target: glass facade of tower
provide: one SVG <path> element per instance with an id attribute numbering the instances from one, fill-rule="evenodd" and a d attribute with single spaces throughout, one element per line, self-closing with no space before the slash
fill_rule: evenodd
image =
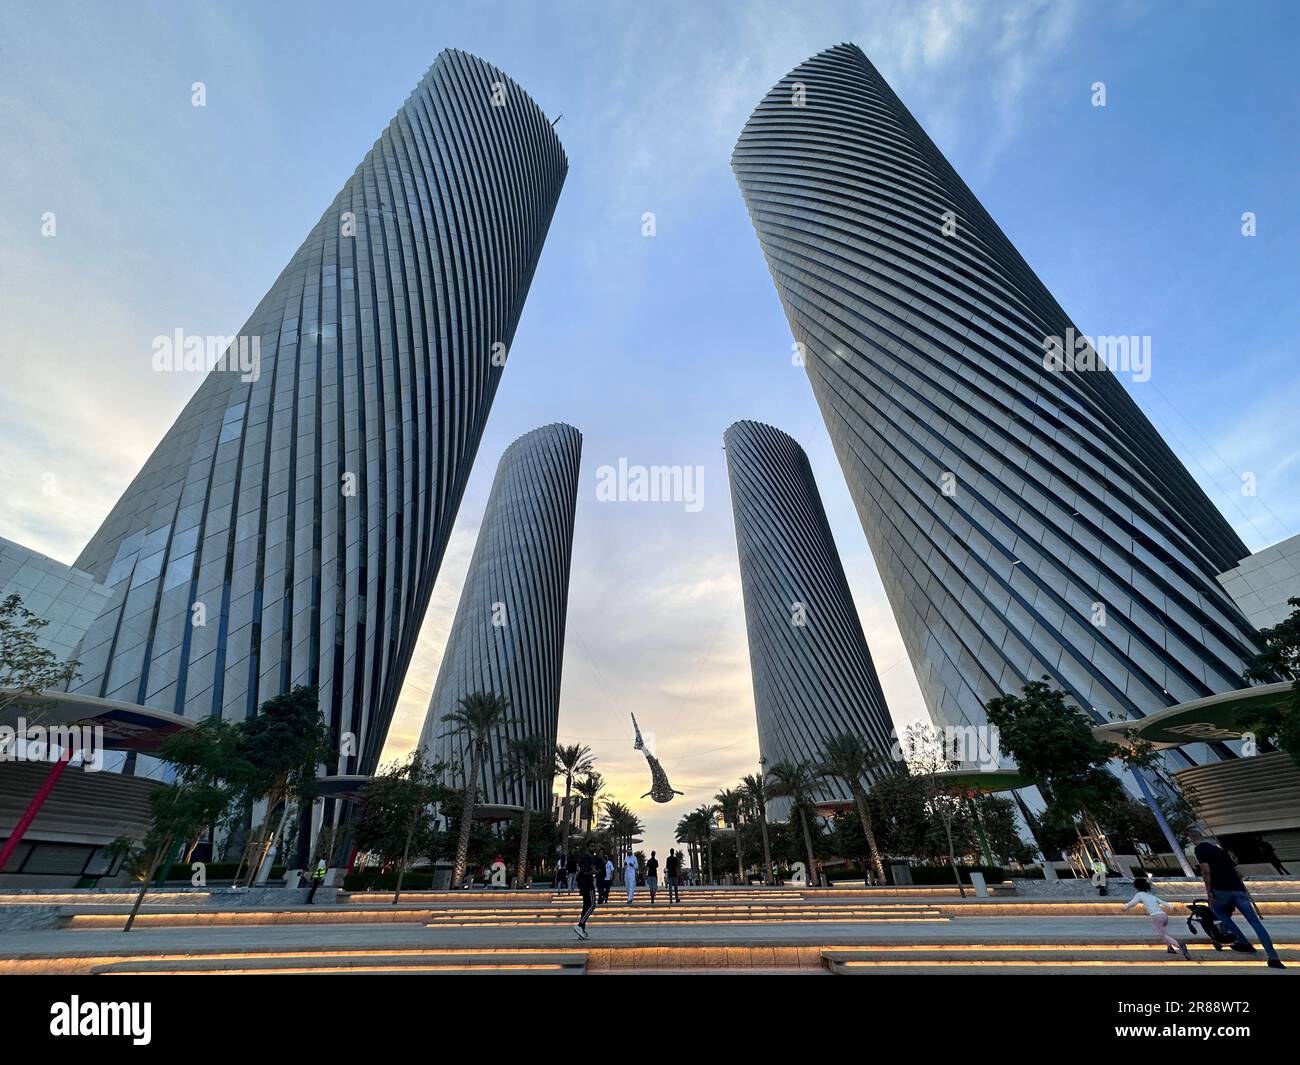
<path id="1" fill-rule="evenodd" d="M 561 423 L 536 429 L 510 444 L 500 461 L 424 725 L 421 744 L 431 757 L 459 769 L 458 784 L 469 779 L 471 737 L 451 734 L 443 719 L 463 697 L 478 692 L 496 693 L 510 700 L 505 720 L 490 736 L 478 786 L 486 804 L 523 806 L 525 782 L 511 777 L 508 757 L 510 740 L 540 735 L 554 748 L 557 734 L 571 555 L 582 438 L 577 428 Z M 551 809 L 551 777 L 537 780 L 529 800 L 536 812 Z"/>
<path id="2" fill-rule="evenodd" d="M 563 182 L 568 162 L 548 119 L 501 70 L 471 55 L 451 50 L 441 53 L 255 309 L 230 350 L 248 357 L 211 372 L 75 563 L 114 591 L 76 651 L 82 669 L 73 691 L 173 710 L 188 717 L 243 719 L 264 700 L 297 684 L 318 685 L 323 714 L 341 745 L 337 773 L 373 772 Z"/>
<path id="3" fill-rule="evenodd" d="M 1242 661 L 1252 650 L 1252 630 L 1215 578 L 1248 552 L 1110 370 L 1049 366 L 1049 344 L 1080 333 L 863 53 L 841 44 L 795 67 L 759 104 L 734 148 L 733 168 L 856 505 L 930 711 L 938 723 L 983 723 L 985 701 L 1045 674 L 1096 719 L 1137 717 L 1181 701 L 1240 686 Z"/>
<path id="4" fill-rule="evenodd" d="M 760 750 L 768 768 L 780 762 L 821 761 L 824 742 L 831 737 L 849 732 L 866 740 L 886 765 L 890 765 L 891 723 L 882 691 L 806 454 L 794 439 L 768 424 L 741 420 L 724 433 L 742 583 Z M 821 785 L 820 798 L 847 803 L 852 797 L 845 783 L 831 777 Z M 774 817 L 788 814 L 788 800 L 771 801 Z"/>

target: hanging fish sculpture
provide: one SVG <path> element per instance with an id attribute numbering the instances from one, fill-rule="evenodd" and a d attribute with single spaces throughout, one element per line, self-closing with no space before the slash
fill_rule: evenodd
<path id="1" fill-rule="evenodd" d="M 646 748 L 633 714 L 632 721 L 636 735 L 634 747 L 642 752 L 648 763 L 651 772 L 652 784 L 651 790 L 641 797 L 650 797 L 657 803 L 667 803 L 671 801 L 674 795 L 682 795 L 683 793 L 672 788 L 664 770 L 658 761 Z"/>

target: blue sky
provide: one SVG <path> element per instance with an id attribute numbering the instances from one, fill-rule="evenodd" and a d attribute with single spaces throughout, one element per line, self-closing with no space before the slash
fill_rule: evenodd
<path id="1" fill-rule="evenodd" d="M 0 397 L 0 534 L 70 562 L 199 382 L 151 370 L 151 338 L 173 332 L 233 334 L 441 48 L 462 47 L 500 64 L 558 123 L 571 167 L 389 740 L 392 757 L 415 741 L 500 451 L 518 435 L 546 421 L 568 420 L 584 432 L 560 737 L 591 743 L 620 798 L 634 801 L 662 850 L 679 815 L 752 769 L 758 755 L 721 432 L 739 417 L 767 420 L 796 436 L 808 450 L 892 711 L 902 724 L 924 713 L 911 670 L 803 372 L 789 365 L 790 335 L 727 161 L 748 112 L 772 84 L 807 56 L 846 39 L 861 45 L 1085 333 L 1152 336 L 1153 379 L 1128 387 L 1252 549 L 1300 531 L 1298 400 L 1300 103 L 1292 52 L 1300 20 L 1292 3 L 649 3 L 281 3 L 68 5 L 9 1 L 0 17 L 0 308 L 5 326 Z M 704 466 L 704 507 L 597 502 L 595 468 L 618 462 Z M 630 745 L 634 711 L 684 798 L 660 809 L 634 799 L 649 786 L 644 763 Z M 206 83 L 208 106 L 190 106 L 192 82 Z M 1256 212 L 1258 236 L 1241 236 L 1242 212 Z M 1093 82 L 1106 83 L 1107 107 L 1090 106 Z M 1241 495 L 1241 474 L 1256 475 L 1258 496 Z M 56 215 L 57 236 L 41 236 L 41 215 Z M 645 211 L 656 213 L 656 236 L 640 235 Z"/>

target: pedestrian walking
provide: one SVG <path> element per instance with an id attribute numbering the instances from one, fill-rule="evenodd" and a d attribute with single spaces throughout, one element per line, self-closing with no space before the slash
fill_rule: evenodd
<path id="1" fill-rule="evenodd" d="M 665 876 L 669 903 L 675 903 L 680 902 L 679 882 L 680 868 L 680 858 L 677 852 L 671 848 L 665 861 Z"/>
<path id="2" fill-rule="evenodd" d="M 1092 869 L 1091 882 L 1097 889 L 1099 896 L 1105 896 L 1108 894 L 1107 887 L 1107 871 L 1105 863 L 1099 859 L 1095 859 L 1092 863 Z"/>
<path id="3" fill-rule="evenodd" d="M 1266 953 L 1268 967 L 1280 969 L 1284 966 L 1268 933 L 1254 906 L 1250 895 L 1231 857 L 1204 833 L 1198 830 L 1190 834 L 1211 909 L 1233 939 L 1230 949 L 1243 953 L 1256 953 L 1255 948 L 1231 919 L 1233 911 L 1240 911 L 1254 930 Z"/>
<path id="4" fill-rule="evenodd" d="M 624 860 L 624 880 L 627 893 L 627 902 L 630 906 L 633 903 L 639 866 L 639 862 L 635 853 L 629 851 Z"/>
<path id="5" fill-rule="evenodd" d="M 659 863 L 656 857 L 656 852 L 652 850 L 649 858 L 646 864 L 646 871 L 645 880 L 649 893 L 652 906 L 655 901 L 658 884 L 658 873 Z"/>
<path id="6" fill-rule="evenodd" d="M 1166 945 L 1167 953 L 1175 956 L 1180 954 L 1184 960 L 1190 960 L 1190 956 L 1185 945 L 1168 932 L 1168 911 L 1172 911 L 1172 904 L 1161 899 L 1152 892 L 1150 881 L 1144 877 L 1135 877 L 1133 883 L 1135 894 L 1122 908 L 1125 913 L 1137 906 L 1142 906 L 1151 919 L 1159 941 Z"/>
<path id="7" fill-rule="evenodd" d="M 582 940 L 589 939 L 589 934 L 586 929 L 587 922 L 597 906 L 596 895 L 597 871 L 600 861 L 596 854 L 595 845 L 590 843 L 587 853 L 576 860 L 574 871 L 577 887 L 581 895 L 582 907 L 578 922 L 574 926 L 575 934 Z"/>
<path id="8" fill-rule="evenodd" d="M 613 862 L 607 852 L 601 851 L 598 869 L 599 877 L 598 902 L 603 905 L 607 903 L 612 881 L 614 870 Z"/>
<path id="9" fill-rule="evenodd" d="M 326 861 L 320 858 L 316 868 L 311 875 L 311 886 L 306 901 L 307 906 L 313 904 L 314 897 L 318 889 L 323 883 L 326 873 Z"/>

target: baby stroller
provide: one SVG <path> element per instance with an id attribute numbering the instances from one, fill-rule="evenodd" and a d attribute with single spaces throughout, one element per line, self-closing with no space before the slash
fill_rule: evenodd
<path id="1" fill-rule="evenodd" d="M 1226 931 L 1210 907 L 1208 900 L 1200 899 L 1187 904 L 1191 913 L 1187 919 L 1187 928 L 1194 935 L 1198 934 L 1197 924 L 1210 940 L 1216 951 L 1222 950 L 1224 945 L 1233 943 L 1233 936 Z"/>

